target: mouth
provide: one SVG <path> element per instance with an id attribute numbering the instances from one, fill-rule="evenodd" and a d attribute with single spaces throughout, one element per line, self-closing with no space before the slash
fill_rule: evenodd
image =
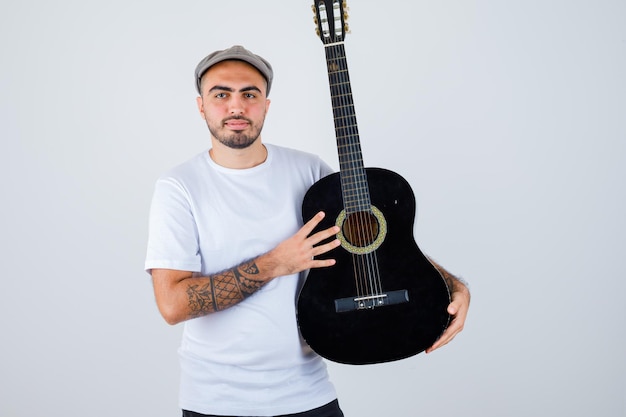
<path id="1" fill-rule="evenodd" d="M 224 122 L 224 125 L 229 128 L 233 130 L 242 130 L 246 128 L 250 125 L 250 122 L 244 119 L 238 118 L 232 118 L 234 119 L 229 119 Z"/>

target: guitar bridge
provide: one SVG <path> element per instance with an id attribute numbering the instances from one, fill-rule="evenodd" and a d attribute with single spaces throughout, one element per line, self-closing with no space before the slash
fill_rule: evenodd
<path id="1" fill-rule="evenodd" d="M 398 290 L 385 293 L 367 296 L 355 297 L 348 297 L 334 300 L 335 308 L 337 313 L 352 311 L 373 309 L 375 308 L 398 304 L 404 303 L 409 301 L 408 290 Z"/>

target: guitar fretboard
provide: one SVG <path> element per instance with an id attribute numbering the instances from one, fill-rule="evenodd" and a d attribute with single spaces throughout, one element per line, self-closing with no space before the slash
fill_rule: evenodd
<path id="1" fill-rule="evenodd" d="M 366 173 L 363 162 L 359 136 L 345 51 L 343 43 L 336 43 L 325 46 L 334 121 L 338 150 L 342 191 L 345 209 L 348 214 L 363 211 L 371 211 L 371 205 Z"/>

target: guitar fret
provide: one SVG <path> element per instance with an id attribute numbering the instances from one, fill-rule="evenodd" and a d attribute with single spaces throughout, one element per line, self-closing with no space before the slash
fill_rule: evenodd
<path id="1" fill-rule="evenodd" d="M 360 181 L 359 184 L 361 185 L 354 184 L 350 187 L 351 186 L 347 185 L 348 188 L 346 190 L 346 196 L 356 196 L 359 192 L 360 191 L 362 192 L 365 187 L 366 189 L 367 183 L 364 182 L 366 181 Z"/>
<path id="2" fill-rule="evenodd" d="M 349 93 L 350 93 L 349 88 L 347 88 L 347 92 L 343 89 L 339 89 L 331 88 L 331 99 L 335 99 L 340 98 L 345 99 L 349 99 L 351 104 L 353 104 L 352 99 Z"/>
<path id="3" fill-rule="evenodd" d="M 331 98 L 339 96 L 347 96 L 345 93 L 346 90 L 350 90 L 350 84 L 346 82 L 346 83 L 341 82 L 343 83 L 335 83 L 331 85 Z"/>
<path id="4" fill-rule="evenodd" d="M 360 168 L 341 167 L 345 172 L 347 175 L 355 175 L 353 176 L 361 175 L 361 173 L 363 170 L 363 169 L 359 167 Z M 361 181 L 365 182 L 367 180 L 363 179 Z M 360 181 L 356 179 L 355 179 L 354 181 Z"/>
<path id="5" fill-rule="evenodd" d="M 354 111 L 354 107 L 351 105 L 341 106 L 343 105 L 335 105 L 333 109 L 334 113 L 336 117 L 347 118 L 355 118 Z M 345 113 L 346 110 L 350 112 L 347 114 Z"/>
<path id="6" fill-rule="evenodd" d="M 358 142 L 358 130 L 356 125 L 351 125 L 347 126 L 335 126 L 336 139 L 339 141 L 344 141 L 354 139 L 354 143 Z"/>
<path id="7" fill-rule="evenodd" d="M 345 209 L 348 214 L 351 214 L 359 212 L 367 212 L 371 211 L 371 205 L 367 204 L 363 203 L 365 204 L 355 204 L 351 205 L 347 204 L 343 204 Z"/>
<path id="8" fill-rule="evenodd" d="M 349 198 L 348 199 L 348 201 L 361 201 L 361 199 L 357 197 L 359 197 L 360 192 L 364 191 L 362 190 L 353 190 L 352 192 L 348 191 L 345 193 L 345 197 Z"/>
<path id="9" fill-rule="evenodd" d="M 351 126 L 357 127 L 356 118 L 354 115 L 345 115 L 340 113 L 334 117 L 335 122 L 344 122 L 349 123 L 350 127 Z"/>
<path id="10" fill-rule="evenodd" d="M 332 89 L 338 86 L 345 86 L 349 88 L 351 88 L 351 86 L 349 80 L 345 80 L 340 78 L 348 78 L 349 76 L 347 69 L 346 70 L 336 71 L 330 74 L 329 78 L 335 78 L 335 80 L 331 80 L 329 83 L 331 89 Z"/>
<path id="11" fill-rule="evenodd" d="M 366 187 L 367 185 L 367 178 L 364 171 L 360 172 L 357 172 L 357 174 L 352 176 L 353 177 L 345 177 L 345 175 L 342 179 L 344 183 L 345 186 L 348 186 L 352 188 L 362 187 Z M 347 169 L 346 172 L 351 170 Z M 351 171 L 355 171 L 354 169 Z"/>
<path id="12" fill-rule="evenodd" d="M 356 149 L 352 152 L 349 151 L 353 148 L 357 148 L 359 144 L 355 143 L 344 143 L 342 144 L 338 144 L 338 148 L 339 148 L 341 152 L 348 156 L 351 154 L 357 155 L 355 156 L 359 157 L 357 158 L 362 160 L 362 157 L 360 153 L 360 149 Z"/>
<path id="13" fill-rule="evenodd" d="M 338 147 L 341 158 L 340 157 L 340 162 L 344 161 L 349 162 L 361 162 L 363 161 L 360 149 L 357 144 L 346 144 L 344 145 L 338 144 Z"/>
<path id="14" fill-rule="evenodd" d="M 331 100 L 336 101 L 338 100 L 336 99 L 342 99 L 347 100 L 349 104 L 354 104 L 350 95 L 351 93 L 348 88 L 346 92 L 344 89 L 331 89 Z"/>
<path id="15" fill-rule="evenodd" d="M 354 117 L 354 106 L 353 104 L 348 102 L 347 104 L 345 100 L 340 100 L 336 99 L 340 96 L 336 96 L 335 98 L 332 102 L 333 106 L 333 112 L 337 114 L 339 110 L 343 112 L 339 114 L 343 114 L 345 116 L 350 116 Z"/>
<path id="16" fill-rule="evenodd" d="M 337 117 L 346 118 L 354 118 L 356 117 L 354 113 L 354 107 L 351 105 L 346 105 L 333 103 L 333 113 L 336 119 Z"/>

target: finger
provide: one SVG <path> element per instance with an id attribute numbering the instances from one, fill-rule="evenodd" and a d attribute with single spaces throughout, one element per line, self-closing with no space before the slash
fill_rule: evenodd
<path id="1" fill-rule="evenodd" d="M 447 344 L 459 333 L 463 330 L 464 326 L 465 318 L 467 314 L 467 309 L 463 309 L 463 303 L 461 300 L 453 302 L 448 306 L 448 313 L 452 315 L 453 319 L 448 327 L 435 343 L 424 352 L 429 353 Z"/>
<path id="2" fill-rule="evenodd" d="M 461 302 L 459 301 L 452 301 L 449 305 L 447 309 L 447 312 L 451 315 L 455 316 L 458 313 Z"/>
<path id="3" fill-rule="evenodd" d="M 433 345 L 427 349 L 426 349 L 425 353 L 430 353 L 439 348 L 447 344 L 461 331 L 458 327 L 454 325 L 456 320 L 453 320 L 451 324 Z"/>
<path id="4" fill-rule="evenodd" d="M 338 240 L 340 239 L 336 239 L 322 245 L 316 246 L 313 249 L 313 255 L 315 256 L 326 253 L 339 246 L 342 243 Z"/>
<path id="5" fill-rule="evenodd" d="M 313 235 L 309 237 L 309 240 L 313 246 L 339 233 L 340 229 L 338 226 L 333 226 L 331 227 L 316 233 Z"/>
<path id="6" fill-rule="evenodd" d="M 302 233 L 305 237 L 309 235 L 315 228 L 324 218 L 326 214 L 322 211 L 320 211 L 314 216 L 300 229 L 300 233 Z"/>
<path id="7" fill-rule="evenodd" d="M 324 259 L 322 260 L 312 260 L 310 264 L 308 269 L 319 268 L 329 267 L 335 265 L 336 261 L 335 259 Z"/>
<path id="8" fill-rule="evenodd" d="M 450 315 L 454 316 L 458 323 L 464 323 L 468 312 L 469 306 L 469 298 L 465 293 L 456 291 L 452 295 L 452 300 L 448 307 L 447 311 Z"/>

